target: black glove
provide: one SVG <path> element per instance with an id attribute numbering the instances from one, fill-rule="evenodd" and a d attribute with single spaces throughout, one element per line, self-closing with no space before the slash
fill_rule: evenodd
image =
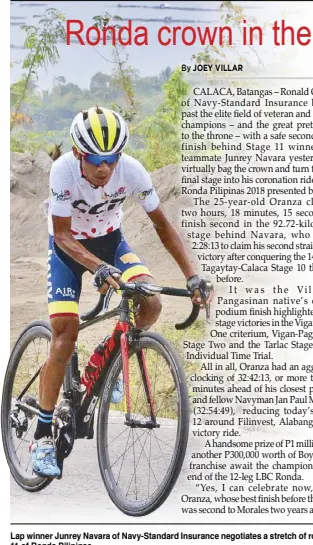
<path id="1" fill-rule="evenodd" d="M 198 275 L 194 275 L 187 280 L 187 289 L 191 291 L 193 295 L 194 294 L 194 290 L 198 289 L 201 297 L 205 302 L 209 296 L 210 292 L 213 290 L 213 286 L 211 282 L 200 278 Z"/>
<path id="2" fill-rule="evenodd" d="M 107 283 L 106 281 L 109 276 L 110 276 L 115 279 L 113 280 L 118 280 L 118 279 L 122 273 L 120 270 L 113 266 L 105 263 L 102 263 L 96 270 L 94 274 L 94 276 L 93 283 L 95 287 L 99 289 L 102 288 L 105 283 Z"/>

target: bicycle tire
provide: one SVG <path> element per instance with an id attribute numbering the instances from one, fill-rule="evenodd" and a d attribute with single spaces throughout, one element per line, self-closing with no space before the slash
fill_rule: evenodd
<path id="1" fill-rule="evenodd" d="M 23 355 L 29 344 L 37 338 L 43 338 L 50 342 L 51 338 L 51 331 L 49 323 L 45 321 L 36 321 L 31 323 L 22 331 L 13 348 L 7 368 L 3 387 L 1 411 L 1 418 L 2 438 L 4 450 L 11 474 L 14 479 L 20 487 L 29 492 L 36 492 L 42 490 L 52 482 L 52 479 L 41 477 L 34 474 L 27 476 L 25 471 L 23 471 L 17 461 L 17 457 L 13 447 L 13 439 L 11 433 L 12 428 L 10 424 L 11 402 L 14 383 L 19 364 Z"/>
<path id="2" fill-rule="evenodd" d="M 104 484 L 113 503 L 124 513 L 130 516 L 144 516 L 156 510 L 166 499 L 173 488 L 180 473 L 184 459 L 188 440 L 189 426 L 189 408 L 188 391 L 184 371 L 178 355 L 168 341 L 156 333 L 140 332 L 137 347 L 130 350 L 130 356 L 142 349 L 151 349 L 156 351 L 162 355 L 174 379 L 177 390 L 179 402 L 179 421 L 177 425 L 177 434 L 175 442 L 175 451 L 168 471 L 162 482 L 162 487 L 145 500 L 130 500 L 123 495 L 116 483 L 110 464 L 110 456 L 108 452 L 108 419 L 110 407 L 110 401 L 114 385 L 121 368 L 121 354 L 119 353 L 105 375 L 99 405 L 97 429 L 97 448 L 99 465 Z"/>

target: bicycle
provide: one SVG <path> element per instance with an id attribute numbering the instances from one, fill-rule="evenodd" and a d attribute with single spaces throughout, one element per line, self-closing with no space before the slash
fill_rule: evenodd
<path id="1" fill-rule="evenodd" d="M 111 287 L 105 296 L 101 295 L 94 309 L 80 317 L 79 331 L 100 321 L 119 316 L 112 335 L 105 339 L 102 363 L 91 373 L 86 372 L 83 385 L 78 365 L 77 345 L 67 367 L 63 386 L 62 397 L 55 410 L 53 422 L 53 432 L 58 463 L 62 473 L 64 460 L 71 452 L 76 439 L 93 438 L 96 407 L 99 401 L 97 428 L 97 446 L 98 460 L 103 481 L 110 498 L 119 509 L 127 515 L 138 516 L 146 515 L 158 508 L 169 495 L 180 473 L 187 445 L 189 428 L 189 413 L 188 390 L 182 365 L 176 352 L 167 340 L 161 335 L 136 328 L 134 313 L 134 300 L 138 295 L 151 296 L 157 293 L 173 296 L 190 297 L 191 293 L 184 289 L 157 286 L 138 282 L 121 283 L 121 301 L 116 308 L 109 310 L 109 303 L 114 291 Z M 5 376 L 2 400 L 2 437 L 6 456 L 13 478 L 24 490 L 32 492 L 40 491 L 53 481 L 32 473 L 30 453 L 25 456 L 38 414 L 38 386 L 40 369 L 47 356 L 51 332 L 49 321 L 36 321 L 29 324 L 21 333 L 12 351 Z M 122 371 L 124 386 L 124 410 L 112 410 L 110 402 L 114 384 Z M 198 318 L 200 307 L 193 303 L 192 312 L 186 321 L 175 326 L 179 330 L 187 328 Z M 209 305 L 205 308 L 209 317 Z"/>

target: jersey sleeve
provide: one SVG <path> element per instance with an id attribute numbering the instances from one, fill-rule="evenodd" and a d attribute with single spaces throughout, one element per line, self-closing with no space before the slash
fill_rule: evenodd
<path id="1" fill-rule="evenodd" d="M 146 212 L 151 212 L 155 210 L 159 204 L 160 200 L 153 185 L 150 175 L 142 165 L 138 162 L 138 173 L 136 177 L 136 181 L 137 181 L 134 192 L 135 200 L 140 203 Z"/>
<path id="2" fill-rule="evenodd" d="M 71 204 L 72 198 L 72 184 L 71 173 L 66 164 L 56 161 L 52 166 L 50 172 L 50 210 L 52 215 L 63 217 L 67 217 L 72 216 L 72 208 Z"/>

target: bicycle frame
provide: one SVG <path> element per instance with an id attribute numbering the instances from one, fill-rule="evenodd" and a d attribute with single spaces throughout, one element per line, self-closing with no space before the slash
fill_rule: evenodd
<path id="1" fill-rule="evenodd" d="M 121 304 L 109 312 L 108 305 L 113 291 L 108 290 L 106 296 L 101 296 L 95 308 L 86 315 L 81 316 L 79 331 L 84 329 L 98 322 L 106 320 L 119 315 L 119 319 L 110 338 L 105 343 L 102 367 L 97 368 L 90 379 L 86 392 L 81 403 L 80 373 L 78 366 L 77 352 L 75 350 L 65 373 L 63 398 L 71 400 L 76 418 L 76 438 L 93 438 L 93 421 L 96 405 L 100 394 L 105 372 L 112 363 L 120 350 L 122 359 L 122 367 L 126 401 L 125 424 L 134 427 L 145 427 L 150 428 L 157 427 L 154 403 L 144 353 L 142 349 L 136 354 L 150 412 L 150 419 L 143 424 L 131 416 L 131 402 L 129 378 L 129 348 L 136 345 L 138 334 L 142 331 L 136 328 L 134 314 L 134 297 L 139 294 L 152 295 L 157 293 L 174 296 L 185 297 L 190 297 L 191 293 L 184 289 L 140 284 L 143 291 L 138 290 L 136 282 L 120 285 L 123 290 Z M 36 407 L 23 403 L 22 398 L 39 374 L 40 368 L 16 399 L 17 405 L 31 413 L 38 415 L 39 411 Z M 189 317 L 184 322 L 174 325 L 177 330 L 187 329 L 197 318 L 200 310 L 199 305 L 193 304 L 193 308 Z M 207 320 L 209 317 L 209 304 L 206 308 Z M 99 314 L 103 308 L 105 313 Z"/>
<path id="2" fill-rule="evenodd" d="M 116 324 L 111 337 L 105 342 L 102 366 L 98 367 L 90 378 L 90 382 L 81 403 L 81 396 L 78 392 L 80 379 L 78 364 L 77 351 L 74 352 L 67 367 L 64 381 L 65 389 L 63 397 L 72 401 L 76 419 L 76 438 L 93 438 L 93 422 L 95 410 L 101 391 L 104 375 L 107 369 L 112 364 L 120 349 L 122 358 L 122 366 L 126 403 L 125 421 L 126 425 L 141 427 L 140 422 L 131 419 L 131 402 L 129 376 L 129 348 L 136 343 L 136 337 L 141 330 L 136 328 L 134 313 L 134 303 L 133 296 L 124 292 L 119 306 L 79 325 L 80 331 L 98 322 L 106 320 L 119 315 L 120 319 Z M 143 350 L 138 353 L 138 362 L 150 411 L 151 420 L 147 422 L 147 427 L 157 427 L 153 399 Z M 17 397 L 17 404 L 31 413 L 39 415 L 38 409 L 22 402 L 23 397 L 40 372 L 40 368 Z"/>
<path id="3" fill-rule="evenodd" d="M 93 434 L 96 405 L 99 399 L 97 446 L 99 466 L 102 479 L 110 497 L 117 507 L 127 515 L 146 515 L 160 506 L 168 496 L 174 485 L 180 472 L 187 446 L 190 412 L 186 379 L 182 362 L 171 345 L 162 335 L 143 331 L 136 327 L 134 306 L 140 298 L 157 295 L 191 297 L 194 292 L 184 289 L 153 285 L 138 281 L 120 282 L 118 291 L 122 296 L 119 305 L 112 310 L 107 309 L 114 289 L 110 287 L 105 296 L 101 294 L 95 307 L 88 312 L 80 315 L 79 330 L 116 316 L 115 325 L 111 336 L 106 337 L 90 358 L 81 379 L 79 369 L 77 343 L 66 367 L 62 393 L 54 412 L 52 431 L 57 465 L 60 470 L 58 479 L 62 478 L 64 461 L 71 453 L 76 438 L 92 438 Z M 51 350 L 52 327 L 47 321 L 37 320 L 28 325 L 22 332 L 15 343 L 6 372 L 4 393 L 2 401 L 2 437 L 6 456 L 13 478 L 25 490 L 32 492 L 43 490 L 52 480 L 43 474 L 38 477 L 29 457 L 25 455 L 28 440 L 36 420 L 32 418 L 39 413 L 38 384 L 34 384 L 43 368 L 42 363 L 47 358 L 49 345 Z M 125 410 L 112 411 L 111 403 L 123 397 L 111 397 L 115 383 L 122 369 L 123 374 Z M 176 329 L 181 330 L 190 326 L 198 318 L 200 307 L 194 303 L 190 315 L 182 322 L 175 324 Z M 207 284 L 201 295 L 209 298 L 211 287 Z M 25 387 L 26 367 L 30 378 Z"/>
<path id="4" fill-rule="evenodd" d="M 126 403 L 125 424 L 132 426 L 139 426 L 139 423 L 131 418 L 131 403 L 129 373 L 129 348 L 136 343 L 136 337 L 140 331 L 135 325 L 133 297 L 125 293 L 122 296 L 121 304 L 116 309 L 107 312 L 85 323 L 80 324 L 79 330 L 81 330 L 99 321 L 107 319 L 119 314 L 120 318 L 116 325 L 110 338 L 105 341 L 103 358 L 102 363 L 92 374 L 88 376 L 88 381 L 86 393 L 81 404 L 78 408 L 76 416 L 76 438 L 93 438 L 93 422 L 95 410 L 101 391 L 104 375 L 109 366 L 110 366 L 120 350 L 122 359 L 123 383 L 124 381 Z M 151 419 L 148 423 L 149 427 L 157 427 L 153 398 L 144 354 L 141 350 L 138 355 L 138 362 L 150 411 L 150 415 Z M 69 371 L 71 376 L 75 379 L 78 374 L 78 366 L 72 358 Z M 74 405 L 75 403 L 75 394 L 72 386 L 68 392 L 65 392 L 65 397 L 74 397 Z"/>

